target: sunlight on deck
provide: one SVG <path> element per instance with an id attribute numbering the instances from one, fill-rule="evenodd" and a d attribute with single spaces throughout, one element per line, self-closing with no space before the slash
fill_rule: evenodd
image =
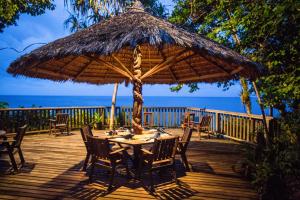
<path id="1" fill-rule="evenodd" d="M 151 195 L 144 189 L 148 182 L 142 183 L 132 179 L 126 179 L 123 171 L 118 170 L 119 172 L 115 179 L 115 189 L 110 193 L 106 195 L 105 190 L 108 177 L 99 173 L 92 184 L 88 182 L 88 178 L 84 172 L 80 171 L 85 155 L 85 148 L 78 131 L 73 131 L 71 136 L 49 136 L 48 134 L 32 135 L 25 136 L 23 143 L 23 150 L 26 161 L 26 165 L 22 168 L 21 172 L 15 175 L 11 175 L 5 174 L 9 164 L 8 159 L 0 161 L 0 199 L 14 199 L 18 198 L 39 199 L 94 199 L 98 198 L 117 199 L 181 199 L 185 198 L 196 199 L 256 199 L 257 195 L 251 186 L 250 183 L 240 178 L 239 174 L 233 171 L 233 166 L 241 157 L 238 144 L 228 140 L 204 139 L 200 141 L 196 136 L 197 134 L 193 137 L 188 150 L 188 159 L 192 167 L 192 172 L 184 172 L 183 166 L 178 156 L 177 169 L 177 174 L 179 178 L 179 185 L 169 181 L 167 174 L 159 177 L 155 176 L 156 191 L 155 195 Z M 182 132 L 174 129 L 169 132 Z"/>

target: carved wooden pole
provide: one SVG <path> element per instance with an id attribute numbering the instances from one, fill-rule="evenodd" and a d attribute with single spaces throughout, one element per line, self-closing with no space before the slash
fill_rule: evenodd
<path id="1" fill-rule="evenodd" d="M 135 134 L 142 134 L 143 129 L 141 125 L 142 119 L 142 106 L 143 102 L 142 93 L 142 83 L 141 78 L 140 80 L 142 74 L 141 67 L 142 56 L 141 52 L 140 47 L 141 46 L 137 45 L 134 50 L 133 56 L 134 60 L 133 71 L 134 69 L 133 90 L 133 96 L 134 100 L 133 105 L 133 110 L 132 123 L 133 129 Z"/>

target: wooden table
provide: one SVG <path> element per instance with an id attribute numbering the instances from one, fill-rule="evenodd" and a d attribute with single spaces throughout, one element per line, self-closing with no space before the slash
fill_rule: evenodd
<path id="1" fill-rule="evenodd" d="M 139 164 L 139 157 L 140 151 L 143 145 L 147 145 L 152 144 L 154 143 L 154 139 L 148 139 L 154 136 L 155 132 L 151 131 L 145 131 L 146 134 L 139 135 L 135 135 L 130 139 L 125 139 L 124 137 L 117 135 L 111 136 L 102 134 L 101 137 L 104 137 L 109 139 L 109 141 L 117 143 L 121 145 L 123 144 L 124 145 L 132 146 L 133 148 L 134 157 L 133 160 L 133 168 L 137 169 Z M 168 134 L 162 134 L 161 137 L 164 137 L 169 136 Z"/>

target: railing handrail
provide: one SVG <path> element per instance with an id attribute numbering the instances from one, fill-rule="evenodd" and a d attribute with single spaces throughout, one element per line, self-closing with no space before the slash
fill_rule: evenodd
<path id="1" fill-rule="evenodd" d="M 243 117 L 259 119 L 262 119 L 262 115 L 254 114 L 250 114 L 237 112 L 220 110 L 211 109 L 201 108 L 192 107 L 176 106 L 177 107 L 171 106 L 145 106 L 142 108 L 146 109 L 153 108 L 165 108 L 170 109 L 172 108 L 177 109 L 181 108 L 184 109 L 193 110 L 210 112 L 215 113 L 233 115 Z M 0 111 L 12 111 L 21 110 L 19 111 L 26 110 L 55 110 L 72 109 L 76 109 L 95 108 L 110 108 L 110 106 L 72 106 L 70 107 L 49 107 L 25 108 L 1 108 Z M 130 106 L 118 106 L 115 108 L 133 108 Z M 274 118 L 270 116 L 266 116 L 267 120 L 271 120 Z"/>
<path id="2" fill-rule="evenodd" d="M 187 109 L 191 110 L 195 110 L 199 111 L 204 110 L 206 112 L 216 113 L 221 114 L 225 114 L 238 116 L 243 117 L 258 119 L 263 119 L 262 115 L 252 114 L 242 113 L 238 112 L 226 111 L 221 110 L 207 109 L 197 108 L 191 107 L 187 107 Z M 271 116 L 266 116 L 267 120 L 270 120 L 274 118 Z"/>
<path id="3" fill-rule="evenodd" d="M 228 111 L 217 110 L 211 109 L 205 109 L 206 112 L 212 112 L 221 114 L 236 115 L 241 117 L 254 118 L 259 119 L 263 119 L 262 115 L 254 114 L 243 113 Z M 271 119 L 274 117 L 269 116 L 265 116 L 269 119 Z"/>
<path id="4" fill-rule="evenodd" d="M 0 111 L 8 111 L 25 110 L 54 110 L 71 109 L 77 109 L 94 108 L 110 108 L 110 106 L 73 106 L 71 107 L 41 107 L 27 108 L 29 107 L 25 108 L 1 108 Z"/>
<path id="5" fill-rule="evenodd" d="M 143 108 L 180 108 L 185 109 L 188 107 L 182 106 L 143 106 Z M 118 107 L 125 108 L 132 108 L 132 106 L 120 106 Z"/>

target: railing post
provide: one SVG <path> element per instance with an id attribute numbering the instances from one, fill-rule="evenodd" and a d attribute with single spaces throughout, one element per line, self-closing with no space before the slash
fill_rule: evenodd
<path id="1" fill-rule="evenodd" d="M 216 133 L 221 133 L 221 129 L 220 118 L 220 113 L 216 112 L 215 114 L 215 118 L 216 122 L 215 120 L 216 128 Z"/>

